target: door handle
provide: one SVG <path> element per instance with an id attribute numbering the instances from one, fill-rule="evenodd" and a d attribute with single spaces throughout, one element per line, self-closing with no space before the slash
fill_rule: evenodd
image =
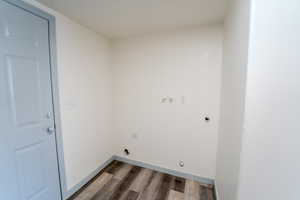
<path id="1" fill-rule="evenodd" d="M 53 127 L 48 127 L 47 130 L 48 135 L 52 135 L 55 131 L 55 128 Z"/>

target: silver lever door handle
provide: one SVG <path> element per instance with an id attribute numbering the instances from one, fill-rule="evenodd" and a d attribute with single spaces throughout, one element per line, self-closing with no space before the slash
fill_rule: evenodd
<path id="1" fill-rule="evenodd" d="M 51 127 L 49 127 L 47 128 L 47 132 L 50 136 L 51 135 L 55 132 L 55 128 Z"/>

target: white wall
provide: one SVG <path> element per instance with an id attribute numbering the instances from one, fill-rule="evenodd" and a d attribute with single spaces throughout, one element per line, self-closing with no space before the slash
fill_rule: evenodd
<path id="1" fill-rule="evenodd" d="M 286 199 L 291 200 L 300 200 L 300 194 L 299 188 L 300 184 L 300 161 L 299 157 L 300 153 L 300 128 L 299 124 L 300 108 L 299 104 L 300 100 L 300 61 L 299 57 L 300 47 L 300 0 L 290 0 L 286 1 L 278 0 L 253 0 L 252 4 L 249 61 L 247 79 L 245 121 L 242 154 L 241 176 L 240 185 L 239 200 L 282 200 Z"/>
<path id="2" fill-rule="evenodd" d="M 216 182 L 219 198 L 219 200 L 235 200 L 237 196 L 240 161 L 240 156 L 242 136 L 242 130 L 244 111 L 245 88 L 248 54 L 249 19 L 250 0 L 245 0 L 241 1 L 237 0 L 231 0 L 229 7 L 228 14 L 225 21 L 224 30 L 224 47 L 222 80 L 221 113 L 218 149 Z"/>
<path id="3" fill-rule="evenodd" d="M 27 2 L 31 3 L 56 16 L 58 69 L 62 128 L 64 153 L 66 172 L 67 188 L 70 189 L 89 175 L 98 167 L 113 155 L 111 144 L 111 105 L 112 107 L 111 88 L 110 53 L 110 45 L 109 41 L 95 33 L 77 24 L 58 13 L 39 4 L 33 1 L 28 0 Z"/>
<path id="4" fill-rule="evenodd" d="M 113 49 L 114 85 L 114 122 L 114 133 L 117 139 L 115 144 L 117 155 L 124 156 L 122 149 L 127 146 L 131 152 L 130 158 L 136 160 L 209 178 L 215 178 L 215 173 L 219 112 L 222 51 L 222 25 L 217 25 L 189 30 L 150 35 L 114 41 Z M 174 98 L 174 103 L 160 103 L 164 97 Z M 182 160 L 186 163 L 184 169 L 178 166 L 178 160 Z M 207 115 L 211 118 L 211 122 L 207 123 L 203 119 Z"/>

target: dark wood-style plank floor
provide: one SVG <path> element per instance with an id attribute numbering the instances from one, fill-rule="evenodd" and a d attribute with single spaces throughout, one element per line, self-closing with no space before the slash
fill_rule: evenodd
<path id="1" fill-rule="evenodd" d="M 68 200 L 214 200 L 214 194 L 212 185 L 203 184 L 195 181 L 178 177 L 135 166 L 118 161 L 114 161 L 102 171 L 102 172 L 89 183 Z"/>

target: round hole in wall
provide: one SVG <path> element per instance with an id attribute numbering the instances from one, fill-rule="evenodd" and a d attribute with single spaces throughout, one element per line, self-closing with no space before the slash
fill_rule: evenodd
<path id="1" fill-rule="evenodd" d="M 184 162 L 183 161 L 179 161 L 179 163 L 178 163 L 180 167 L 184 167 Z"/>
<path id="2" fill-rule="evenodd" d="M 205 121 L 208 122 L 210 121 L 210 118 L 209 117 L 205 117 Z"/>
<path id="3" fill-rule="evenodd" d="M 124 154 L 128 156 L 130 153 L 128 149 L 124 149 Z"/>

